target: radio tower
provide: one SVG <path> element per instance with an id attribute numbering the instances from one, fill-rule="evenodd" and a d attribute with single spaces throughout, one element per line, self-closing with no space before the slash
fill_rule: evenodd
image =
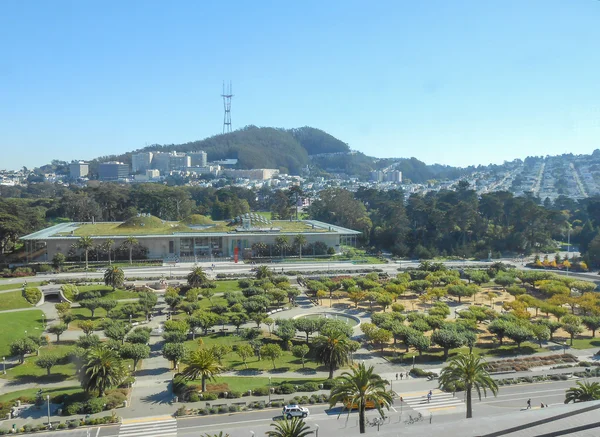
<path id="1" fill-rule="evenodd" d="M 223 92 L 221 96 L 223 97 L 224 110 L 223 133 L 231 133 L 231 98 L 233 97 L 231 80 L 227 89 L 226 88 L 225 82 L 223 82 Z"/>

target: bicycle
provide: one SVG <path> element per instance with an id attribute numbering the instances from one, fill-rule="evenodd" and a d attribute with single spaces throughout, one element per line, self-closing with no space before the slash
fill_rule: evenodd
<path id="1" fill-rule="evenodd" d="M 372 427 L 384 425 L 385 417 L 381 417 L 379 418 L 375 418 L 371 421 L 367 420 L 367 424 Z"/>
<path id="2" fill-rule="evenodd" d="M 423 417 L 421 413 L 419 413 L 418 416 L 414 417 L 411 416 L 413 415 L 409 415 L 409 419 L 405 421 L 405 424 L 413 424 L 423 420 Z"/>

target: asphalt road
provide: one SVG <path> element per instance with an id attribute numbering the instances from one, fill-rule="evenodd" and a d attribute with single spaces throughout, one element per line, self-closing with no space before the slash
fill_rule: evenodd
<path id="1" fill-rule="evenodd" d="M 281 408 L 224 415 L 197 416 L 175 420 L 157 421 L 139 419 L 126 425 L 97 428 L 90 428 L 90 437 L 186 437 L 210 435 L 222 431 L 232 437 L 240 437 L 263 436 L 273 422 L 281 417 Z M 465 408 L 463 402 L 463 393 L 457 393 L 454 399 L 451 394 L 442 394 L 434 391 L 431 401 L 427 403 L 426 392 L 403 394 L 414 399 L 401 404 L 397 398 L 392 408 L 387 413 L 387 417 L 380 431 L 396 429 L 402 434 L 409 434 L 413 427 L 427 426 L 430 422 L 434 424 L 447 423 L 464 418 Z M 477 417 L 500 415 L 512 412 L 522 415 L 526 408 L 527 399 L 531 399 L 532 410 L 539 409 L 542 402 L 550 407 L 564 402 L 565 390 L 575 385 L 575 380 L 500 387 L 497 398 L 490 394 L 480 401 L 474 396 L 473 415 Z M 341 408 L 330 409 L 325 405 L 309 406 L 310 414 L 306 421 L 312 430 L 318 430 L 321 437 L 334 436 L 350 436 L 359 435 L 357 412 L 340 414 Z M 50 435 L 60 437 L 88 437 L 87 430 L 74 430 L 35 435 Z M 406 423 L 409 417 L 418 417 L 419 412 L 422 416 L 422 420 L 413 424 Z M 367 426 L 367 434 L 377 434 L 377 426 Z M 374 411 L 368 411 L 367 420 L 373 420 L 378 414 Z M 596 381 L 600 378 L 589 378 Z"/>

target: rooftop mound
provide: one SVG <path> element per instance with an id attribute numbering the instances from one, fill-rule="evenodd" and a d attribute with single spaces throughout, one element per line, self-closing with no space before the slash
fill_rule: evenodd
<path id="1" fill-rule="evenodd" d="M 186 225 L 209 225 L 214 224 L 213 220 L 208 217 L 204 215 L 198 214 L 192 214 L 181 221 L 180 223 Z"/>
<path id="2" fill-rule="evenodd" d="M 162 220 L 157 217 L 147 215 L 149 216 L 139 216 L 133 217 L 124 222 L 117 227 L 120 228 L 147 228 L 145 229 L 161 228 L 166 227 Z"/>

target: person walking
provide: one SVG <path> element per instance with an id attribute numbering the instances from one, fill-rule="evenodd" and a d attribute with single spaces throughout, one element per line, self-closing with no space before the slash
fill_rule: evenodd
<path id="1" fill-rule="evenodd" d="M 427 402 L 430 403 L 432 396 L 432 392 L 431 389 L 427 395 Z"/>
<path id="2" fill-rule="evenodd" d="M 531 399 L 528 399 L 527 402 L 527 409 L 531 409 Z"/>
<path id="3" fill-rule="evenodd" d="M 395 377 L 396 375 L 396 380 L 398 380 L 399 376 L 397 372 L 396 374 Z"/>
<path id="4" fill-rule="evenodd" d="M 400 380 L 403 380 L 403 374 L 401 371 L 400 376 Z"/>

